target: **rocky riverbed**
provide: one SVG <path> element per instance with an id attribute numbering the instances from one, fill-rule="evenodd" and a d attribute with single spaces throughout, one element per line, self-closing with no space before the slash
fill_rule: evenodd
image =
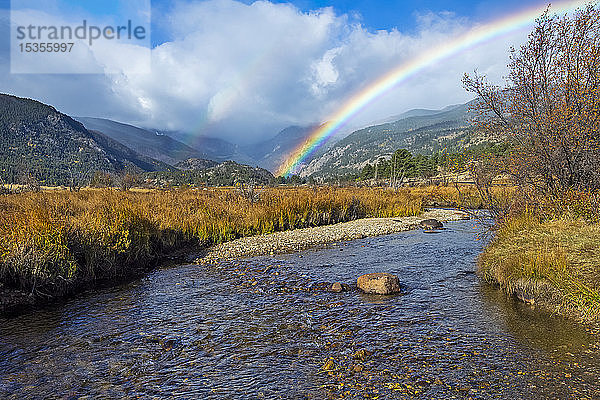
<path id="1" fill-rule="evenodd" d="M 322 244 L 359 239 L 371 236 L 379 236 L 419 228 L 422 221 L 429 219 L 435 219 L 443 222 L 460 220 L 469 218 L 467 213 L 452 209 L 431 209 L 418 216 L 389 218 L 369 218 L 331 225 L 299 229 L 243 238 L 221 244 L 208 249 L 196 259 L 196 263 L 204 264 L 218 262 L 219 260 L 264 255 L 287 253 L 302 250 Z"/>
<path id="2" fill-rule="evenodd" d="M 493 286 L 485 284 L 475 275 L 475 260 L 487 241 L 481 234 L 479 221 L 456 221 L 432 236 L 421 229 L 318 246 L 302 252 L 222 260 L 216 264 L 164 266 L 122 285 L 95 289 L 56 305 L 8 319 L 0 317 L 0 399 L 53 398 L 198 398 L 210 400 L 245 398 L 260 399 L 368 399 L 490 399 L 503 398 L 552 399 L 557 398 L 600 399 L 600 349 L 597 337 L 573 322 L 518 301 Z M 360 275 L 384 271 L 400 278 L 401 292 L 390 296 L 370 295 L 355 290 L 329 291 L 332 282 L 352 285 Z"/>

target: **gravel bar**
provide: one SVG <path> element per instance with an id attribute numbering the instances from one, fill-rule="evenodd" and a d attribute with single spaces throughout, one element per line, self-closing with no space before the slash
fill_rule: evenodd
<path id="1" fill-rule="evenodd" d="M 241 238 L 212 247 L 194 261 L 197 263 L 204 264 L 216 263 L 220 260 L 281 253 L 288 253 L 302 250 L 322 244 L 358 239 L 370 236 L 384 235 L 419 228 L 421 221 L 432 218 L 443 222 L 460 220 L 470 218 L 466 213 L 452 209 L 431 209 L 418 216 L 389 218 L 368 218 L 330 225 L 285 231 L 262 235 Z"/>

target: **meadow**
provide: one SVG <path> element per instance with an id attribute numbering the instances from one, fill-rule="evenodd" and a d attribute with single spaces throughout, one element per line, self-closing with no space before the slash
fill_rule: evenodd
<path id="1" fill-rule="evenodd" d="M 102 281 L 115 280 L 146 270 L 176 251 L 194 252 L 206 247 L 244 236 L 256 235 L 291 229 L 337 223 L 367 217 L 397 217 L 421 214 L 425 201 L 422 193 L 413 193 L 409 190 L 392 191 L 379 188 L 355 188 L 306 187 L 302 188 L 264 188 L 250 194 L 234 189 L 177 189 L 164 191 L 154 190 L 140 192 L 109 189 L 90 189 L 77 192 L 57 191 L 0 195 L 0 285 L 32 294 L 41 299 L 51 299 L 63 296 Z"/>
<path id="2" fill-rule="evenodd" d="M 541 304 L 552 311 L 571 316 L 587 322 L 600 320 L 600 210 L 600 192 L 573 191 L 569 190 L 554 196 L 548 196 L 535 205 L 526 203 L 515 210 L 498 224 L 494 239 L 479 258 L 479 273 L 487 281 L 496 283 L 509 294 L 515 295 L 528 302 Z"/>
<path id="3" fill-rule="evenodd" d="M 148 190 L 85 189 L 78 192 L 56 190 L 0 195 L 0 288 L 27 293 L 40 304 L 105 283 L 111 284 L 147 271 L 165 261 L 168 256 L 195 254 L 210 246 L 243 237 L 299 228 L 326 225 L 369 217 L 397 217 L 417 215 L 431 206 L 473 209 L 489 207 L 489 201 L 475 185 L 452 186 L 430 185 L 396 189 L 359 187 L 286 187 L 260 188 L 252 192 L 231 188 Z M 479 259 L 479 274 L 485 280 L 497 284 L 510 295 L 531 299 L 556 311 L 589 321 L 600 317 L 600 251 L 597 244 L 600 240 L 600 194 L 588 194 L 572 191 L 533 206 L 527 202 L 519 203 L 514 186 L 496 186 L 489 189 L 492 200 L 499 209 L 512 211 L 496 220 L 493 239 Z"/>

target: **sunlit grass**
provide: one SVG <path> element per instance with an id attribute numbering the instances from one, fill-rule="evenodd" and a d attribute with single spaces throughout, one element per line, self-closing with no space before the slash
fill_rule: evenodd
<path id="1" fill-rule="evenodd" d="M 197 248 L 227 241 L 240 237 L 297 228 L 329 224 L 367 217 L 399 217 L 419 214 L 422 210 L 423 199 L 407 190 L 395 191 L 366 188 L 287 188 L 261 190 L 258 200 L 252 200 L 234 190 L 213 189 L 136 192 L 122 192 L 108 189 L 88 190 L 75 193 L 59 191 L 0 196 L 0 282 L 12 287 L 50 296 L 60 295 L 85 282 L 127 275 L 133 270 L 146 268 L 152 262 L 171 251 L 188 247 Z"/>
<path id="2" fill-rule="evenodd" d="M 431 185 L 429 186 L 419 186 L 407 189 L 413 195 L 423 198 L 426 203 L 444 207 L 454 207 L 474 209 L 479 209 L 488 208 L 489 204 L 486 197 L 479 191 L 475 185 L 453 185 L 443 186 Z M 491 199 L 498 208 L 508 208 L 508 206 L 513 199 L 516 190 L 514 186 L 508 186 L 503 185 L 499 186 L 494 186 L 490 188 Z"/>
<path id="3" fill-rule="evenodd" d="M 482 254 L 479 263 L 480 273 L 484 279 L 497 283 L 510 294 L 536 299 L 556 310 L 579 317 L 584 320 L 598 320 L 600 316 L 600 224 L 565 214 L 552 218 L 528 211 L 511 217 L 501 224 L 495 238 Z"/>

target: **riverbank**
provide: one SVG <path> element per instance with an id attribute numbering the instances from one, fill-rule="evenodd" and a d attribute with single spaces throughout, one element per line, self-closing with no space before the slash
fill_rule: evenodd
<path id="1" fill-rule="evenodd" d="M 322 244 L 359 239 L 366 237 L 384 235 L 419 228 L 422 220 L 433 218 L 443 222 L 461 220 L 469 217 L 466 213 L 452 209 L 433 209 L 425 212 L 418 216 L 411 216 L 395 218 L 368 218 L 330 225 L 300 229 L 238 239 L 208 248 L 195 262 L 203 264 L 214 263 L 220 260 L 227 260 L 253 256 L 293 252 L 302 250 Z"/>
<path id="2" fill-rule="evenodd" d="M 407 189 L 396 191 L 379 188 L 304 187 L 300 188 L 262 188 L 250 191 L 214 188 L 140 192 L 124 192 L 107 189 L 91 189 L 79 192 L 62 191 L 0 195 L 0 313 L 9 312 L 19 307 L 42 305 L 106 282 L 119 282 L 149 270 L 166 256 L 177 251 L 197 252 L 201 249 L 239 238 L 302 228 L 328 225 L 370 217 L 399 217 L 419 215 L 423 211 L 424 196 Z"/>
<path id="3" fill-rule="evenodd" d="M 600 224 L 578 217 L 564 215 L 550 219 L 530 212 L 511 217 L 500 225 L 494 238 L 479 258 L 479 274 L 484 280 L 498 285 L 507 293 L 515 296 L 527 303 L 545 308 L 555 313 L 571 317 L 586 323 L 600 323 Z"/>
<path id="4" fill-rule="evenodd" d="M 579 325 L 518 303 L 473 275 L 474 258 L 485 247 L 471 221 L 456 221 L 438 234 L 427 234 L 421 230 L 321 246 L 297 255 L 229 260 L 213 266 L 183 265 L 155 270 L 147 277 L 107 290 L 94 290 L 55 308 L 0 321 L 0 398 L 11 400 L 34 398 L 170 398 L 176 396 L 203 399 L 245 398 L 376 399 L 559 398 L 597 399 L 600 353 L 596 338 Z M 356 291 L 333 293 L 326 290 L 332 281 L 352 284 L 364 272 L 387 271 L 400 277 L 405 291 L 399 296 L 384 298 L 364 295 Z"/>

